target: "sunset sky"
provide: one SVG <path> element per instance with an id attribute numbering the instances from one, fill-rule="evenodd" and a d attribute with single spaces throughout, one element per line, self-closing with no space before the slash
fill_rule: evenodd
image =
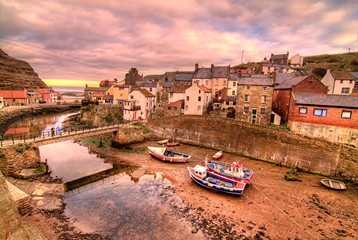
<path id="1" fill-rule="evenodd" d="M 43 0 L 0 0 L 0 47 L 11 56 L 28 62 L 43 80 L 54 85 L 76 85 L 83 86 L 86 82 L 117 78 L 121 80 L 131 67 L 137 67 L 140 74 L 161 74 L 167 71 L 186 70 L 193 70 L 196 62 L 201 66 L 220 65 L 239 65 L 243 55 L 243 62 L 260 61 L 265 57 L 270 57 L 271 53 L 278 54 L 290 52 L 290 57 L 298 53 L 303 56 L 330 53 L 358 52 L 358 0 L 346 0 L 316 1 L 311 0 L 289 1 L 252 0 L 248 1 L 234 0 L 133 0 L 129 1 L 63 0 L 59 1 Z"/>

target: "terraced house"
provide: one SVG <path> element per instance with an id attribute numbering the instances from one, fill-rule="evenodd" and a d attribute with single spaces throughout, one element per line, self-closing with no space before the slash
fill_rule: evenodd
<path id="1" fill-rule="evenodd" d="M 238 85 L 238 94 L 236 104 L 236 118 L 242 121 L 249 122 L 255 124 L 268 124 L 270 123 L 272 107 L 273 83 L 270 77 L 266 75 L 253 75 L 249 77 L 240 78 Z"/>

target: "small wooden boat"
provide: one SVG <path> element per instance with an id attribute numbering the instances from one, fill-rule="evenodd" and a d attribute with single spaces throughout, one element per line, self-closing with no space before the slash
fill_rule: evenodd
<path id="1" fill-rule="evenodd" d="M 180 153 L 169 150 L 165 147 L 148 147 L 148 150 L 149 154 L 158 159 L 163 161 L 172 162 L 188 162 L 191 157 L 190 155 L 182 153 Z"/>
<path id="2" fill-rule="evenodd" d="M 193 181 L 200 185 L 200 186 L 221 192 L 237 195 L 242 195 L 245 187 L 247 183 L 241 182 L 239 182 L 231 180 L 224 180 L 216 178 L 216 177 L 209 172 L 208 172 L 206 167 L 198 165 L 197 164 L 194 168 L 190 167 L 188 167 L 189 174 Z"/>
<path id="3" fill-rule="evenodd" d="M 231 163 L 220 162 L 218 161 L 207 160 L 206 162 L 206 166 L 209 172 L 211 172 L 216 177 L 224 180 L 228 180 L 228 179 L 240 182 L 243 182 L 247 184 L 250 184 L 253 176 L 253 170 L 248 168 L 244 168 L 243 165 L 235 162 Z"/>
<path id="4" fill-rule="evenodd" d="M 165 144 L 170 140 L 168 139 L 163 139 L 165 140 L 157 141 L 157 143 L 161 145 Z"/>
<path id="5" fill-rule="evenodd" d="M 346 190 L 346 187 L 344 183 L 340 181 L 332 179 L 321 179 L 320 181 L 322 185 L 323 185 L 328 188 L 336 190 Z"/>
<path id="6" fill-rule="evenodd" d="M 166 144 L 166 145 L 171 147 L 174 146 L 178 146 L 179 144 L 179 142 L 175 141 L 168 141 Z"/>
<path id="7" fill-rule="evenodd" d="M 220 151 L 216 153 L 211 157 L 215 160 L 219 160 L 221 157 L 222 159 L 223 153 L 224 152 Z"/>

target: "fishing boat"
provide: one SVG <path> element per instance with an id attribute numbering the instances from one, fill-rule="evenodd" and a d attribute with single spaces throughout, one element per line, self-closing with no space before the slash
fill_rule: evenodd
<path id="1" fill-rule="evenodd" d="M 209 172 L 208 172 L 206 167 L 200 165 L 196 165 L 194 168 L 190 167 L 188 167 L 189 174 L 192 180 L 198 184 L 203 187 L 221 192 L 237 195 L 241 195 L 243 194 L 246 183 L 242 182 L 239 182 L 228 179 L 228 180 L 219 179 L 217 178 Z"/>
<path id="2" fill-rule="evenodd" d="M 216 176 L 216 178 L 219 178 L 225 180 L 232 180 L 247 183 L 245 184 L 250 184 L 253 176 L 253 170 L 248 168 L 244 168 L 243 165 L 235 162 L 231 163 L 220 162 L 218 161 L 206 160 L 206 166 L 209 172 Z"/>
<path id="3" fill-rule="evenodd" d="M 177 146 L 179 145 L 179 142 L 177 141 L 169 141 L 165 144 L 170 147 Z"/>
<path id="4" fill-rule="evenodd" d="M 157 143 L 161 145 L 165 144 L 170 140 L 168 139 L 163 139 L 165 140 L 157 141 Z"/>
<path id="5" fill-rule="evenodd" d="M 212 157 L 214 160 L 218 160 L 222 158 L 223 154 L 223 152 L 221 151 L 219 151 L 215 153 Z"/>
<path id="6" fill-rule="evenodd" d="M 182 153 L 176 152 L 169 150 L 165 147 L 148 147 L 148 150 L 149 154 L 158 159 L 163 161 L 172 162 L 188 162 L 191 157 L 190 155 Z"/>
<path id="7" fill-rule="evenodd" d="M 346 190 L 346 185 L 342 182 L 337 180 L 331 179 L 321 179 L 320 181 L 322 185 L 323 185 L 328 188 L 336 190 Z"/>

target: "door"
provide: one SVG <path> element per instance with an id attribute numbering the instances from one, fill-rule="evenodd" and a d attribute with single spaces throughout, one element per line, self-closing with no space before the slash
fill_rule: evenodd
<path id="1" fill-rule="evenodd" d="M 257 119 L 256 120 L 257 116 L 257 109 L 252 109 L 252 119 L 251 117 L 252 121 L 250 122 L 255 123 L 256 123 Z"/>

